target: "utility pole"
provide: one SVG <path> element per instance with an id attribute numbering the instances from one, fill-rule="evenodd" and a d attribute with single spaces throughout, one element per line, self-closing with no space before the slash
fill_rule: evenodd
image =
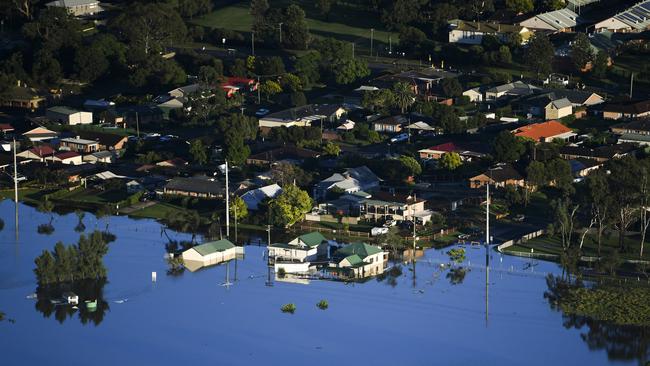
<path id="1" fill-rule="evenodd" d="M 489 214 L 490 202 L 490 196 L 489 183 L 485 186 L 487 187 L 486 196 L 486 237 L 485 239 L 486 247 L 489 246 L 490 242 L 490 229 L 489 222 L 490 218 Z"/>
<path id="2" fill-rule="evenodd" d="M 389 35 L 389 55 L 392 55 L 392 35 Z"/>
<path id="3" fill-rule="evenodd" d="M 633 87 L 634 77 L 634 73 L 631 73 L 630 85 L 630 89 L 629 94 L 631 100 L 633 97 Z"/>
<path id="4" fill-rule="evenodd" d="M 280 48 L 282 45 L 282 28 L 283 22 L 280 22 L 279 25 L 279 38 Z"/>
<path id="5" fill-rule="evenodd" d="M 373 53 L 374 39 L 374 28 L 371 28 L 371 34 L 370 51 L 370 55 L 372 58 Z"/>
<path id="6" fill-rule="evenodd" d="M 137 111 L 136 114 L 136 127 L 137 135 L 138 139 L 140 139 L 140 135 L 139 122 L 139 115 Z"/>
<path id="7" fill-rule="evenodd" d="M 229 186 L 228 167 L 228 163 L 226 159 L 225 164 L 225 174 L 226 180 L 225 187 L 226 193 L 225 191 L 226 201 L 226 237 L 229 237 L 229 230 L 230 226 L 229 217 Z"/>
<path id="8" fill-rule="evenodd" d="M 238 237 L 237 228 L 237 223 L 238 219 L 237 212 L 237 203 L 236 200 L 234 206 L 235 230 L 235 245 L 237 242 Z"/>
<path id="9" fill-rule="evenodd" d="M 13 139 L 13 154 L 14 176 L 14 188 L 15 210 L 15 222 L 16 238 L 18 235 L 19 222 L 18 211 L 18 184 L 17 163 L 17 159 L 16 154 L 17 149 L 15 137 Z"/>
<path id="10" fill-rule="evenodd" d="M 352 57 L 354 60 L 355 56 L 355 44 L 356 43 L 352 42 Z"/>
<path id="11" fill-rule="evenodd" d="M 254 31 L 250 34 L 252 34 L 251 44 L 252 54 L 253 58 L 255 55 L 255 48 L 254 44 L 255 40 L 255 33 Z"/>

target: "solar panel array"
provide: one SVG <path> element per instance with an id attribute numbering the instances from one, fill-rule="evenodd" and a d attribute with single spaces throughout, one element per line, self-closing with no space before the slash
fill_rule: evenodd
<path id="1" fill-rule="evenodd" d="M 650 0 L 648 0 L 643 2 L 639 3 L 627 10 L 614 16 L 614 18 L 624 23 L 634 29 L 639 30 L 643 30 L 650 26 Z"/>

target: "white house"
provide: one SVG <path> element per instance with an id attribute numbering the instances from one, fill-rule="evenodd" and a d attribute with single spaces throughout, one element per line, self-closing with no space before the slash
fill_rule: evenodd
<path id="1" fill-rule="evenodd" d="M 83 156 L 83 161 L 89 163 L 93 164 L 98 163 L 105 163 L 109 164 L 114 162 L 115 157 L 113 151 L 99 151 Z"/>
<path id="2" fill-rule="evenodd" d="M 217 264 L 234 259 L 235 259 L 238 252 L 237 248 L 233 243 L 226 239 L 205 243 L 194 247 L 187 250 L 182 253 L 182 257 L 185 267 L 193 272 L 203 267 Z"/>
<path id="3" fill-rule="evenodd" d="M 326 197 L 328 191 L 335 189 L 347 193 L 352 193 L 360 191 L 366 191 L 373 190 L 379 187 L 380 180 L 370 169 L 365 166 L 347 169 L 342 173 L 336 173 L 320 182 L 314 186 L 313 195 L 314 199 L 321 199 Z"/>
<path id="4" fill-rule="evenodd" d="M 613 32 L 642 32 L 650 28 L 650 0 L 645 0 L 609 18 L 603 20 L 595 24 L 594 27 L 597 31 L 603 31 L 607 30 Z"/>
<path id="5" fill-rule="evenodd" d="M 556 10 L 544 13 L 538 14 L 519 23 L 520 26 L 535 30 L 551 31 L 556 32 L 564 32 L 571 31 L 579 22 L 579 15 L 573 11 L 567 8 Z"/>
<path id="6" fill-rule="evenodd" d="M 79 301 L 79 297 L 73 292 L 66 292 L 62 294 L 63 298 L 68 304 L 73 305 L 77 305 Z"/>
<path id="7" fill-rule="evenodd" d="M 562 98 L 556 100 L 550 101 L 545 107 L 545 119 L 550 120 L 559 119 L 572 114 L 573 112 L 573 106 L 571 102 L 566 98 Z"/>
<path id="8" fill-rule="evenodd" d="M 50 2 L 45 5 L 51 7 L 61 7 L 65 8 L 71 14 L 75 16 L 81 16 L 94 15 L 104 10 L 100 5 L 100 2 L 96 0 L 56 0 Z"/>
<path id="9" fill-rule="evenodd" d="M 44 159 L 47 161 L 59 162 L 59 163 L 67 165 L 79 165 L 83 163 L 82 157 L 79 153 L 72 151 L 65 151 L 57 153 L 52 156 L 48 156 Z"/>
<path id="10" fill-rule="evenodd" d="M 448 36 L 449 43 L 456 43 L 478 45 L 482 43 L 483 36 L 490 35 L 497 37 L 500 41 L 507 41 L 509 37 L 519 35 L 521 39 L 521 43 L 525 44 L 532 35 L 532 33 L 528 28 L 520 26 L 505 24 L 482 22 L 475 22 L 459 20 L 452 20 L 450 23 L 450 30 Z"/>
<path id="11" fill-rule="evenodd" d="M 315 260 L 320 257 L 326 257 L 328 250 L 328 243 L 326 238 L 318 232 L 313 232 L 299 236 L 288 243 L 277 243 L 269 246 L 269 258 L 273 258 L 275 261 L 302 262 L 310 262 Z"/>
<path id="12" fill-rule="evenodd" d="M 311 104 L 270 114 L 259 119 L 259 128 L 266 129 L 285 126 L 285 127 L 298 126 L 302 127 L 316 125 L 322 122 L 335 122 L 341 119 L 346 111 L 339 105 L 321 104 Z"/>
<path id="13" fill-rule="evenodd" d="M 53 122 L 57 122 L 68 125 L 89 124 L 93 124 L 93 116 L 92 112 L 79 111 L 68 107 L 56 106 L 58 107 L 52 107 L 47 109 L 46 113 L 46 117 Z"/>
<path id="14" fill-rule="evenodd" d="M 241 197 L 246 204 L 249 210 L 257 210 L 260 203 L 262 203 L 265 199 L 274 198 L 282 192 L 282 188 L 277 184 L 272 184 L 245 192 Z"/>
<path id="15" fill-rule="evenodd" d="M 483 100 L 483 93 L 479 90 L 481 89 L 477 87 L 464 91 L 461 95 L 466 96 L 469 98 L 470 102 L 482 102 Z"/>
<path id="16" fill-rule="evenodd" d="M 388 253 L 383 251 L 379 247 L 362 243 L 353 243 L 337 250 L 334 254 L 329 269 L 334 272 L 349 278 L 363 278 L 383 273 L 387 263 L 388 257 Z"/>
<path id="17" fill-rule="evenodd" d="M 58 133 L 43 127 L 37 127 L 33 129 L 26 132 L 21 135 L 26 138 L 32 142 L 38 142 L 55 138 L 58 136 Z"/>

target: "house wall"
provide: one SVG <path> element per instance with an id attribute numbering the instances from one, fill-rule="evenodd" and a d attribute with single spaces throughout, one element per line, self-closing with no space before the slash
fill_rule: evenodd
<path id="1" fill-rule="evenodd" d="M 397 133 L 402 131 L 402 129 L 401 125 L 393 125 L 376 123 L 373 125 L 373 129 L 378 132 L 384 132 Z"/>
<path id="2" fill-rule="evenodd" d="M 269 246 L 269 257 L 273 258 L 276 260 L 297 261 L 301 262 L 310 261 L 316 260 L 318 256 L 318 247 L 307 250 L 298 248 L 287 248 Z"/>
<path id="3" fill-rule="evenodd" d="M 221 252 L 217 252 L 209 254 L 210 255 L 203 256 L 194 249 L 190 249 L 183 252 L 182 255 L 183 260 L 189 262 L 194 262 L 201 265 L 205 266 L 212 265 L 224 262 L 236 258 L 236 248 L 231 248 Z"/>
<path id="4" fill-rule="evenodd" d="M 463 92 L 463 96 L 465 96 L 469 97 L 471 103 L 472 102 L 480 102 L 483 100 L 483 96 L 482 93 L 477 92 L 473 90 L 471 90 Z"/>
<path id="5" fill-rule="evenodd" d="M 355 278 L 363 278 L 371 276 L 378 275 L 383 273 L 386 267 L 387 261 L 387 252 L 381 252 L 367 257 L 363 260 L 370 263 L 361 267 L 351 268 L 351 275 Z M 348 268 L 349 264 L 345 260 L 340 263 L 342 268 Z"/>
<path id="6" fill-rule="evenodd" d="M 630 29 L 630 27 L 626 24 L 620 21 L 613 17 L 608 19 L 607 19 L 595 24 L 594 27 L 596 30 L 600 30 L 605 29 L 612 31 L 617 32 L 625 31 Z"/>
<path id="7" fill-rule="evenodd" d="M 482 43 L 483 33 L 481 32 L 466 31 L 455 29 L 449 32 L 449 43 L 456 43 L 467 44 L 478 45 Z"/>
<path id="8" fill-rule="evenodd" d="M 582 105 L 589 106 L 600 104 L 604 102 L 604 99 L 600 96 L 596 94 L 592 94 Z"/>
<path id="9" fill-rule="evenodd" d="M 606 119 L 610 119 L 617 120 L 623 117 L 622 113 L 619 112 L 603 111 L 603 118 Z"/>
<path id="10" fill-rule="evenodd" d="M 545 118 L 548 120 L 555 119 L 559 119 L 569 115 L 572 114 L 572 106 L 568 106 L 563 108 L 557 109 L 549 105 L 545 109 Z"/>

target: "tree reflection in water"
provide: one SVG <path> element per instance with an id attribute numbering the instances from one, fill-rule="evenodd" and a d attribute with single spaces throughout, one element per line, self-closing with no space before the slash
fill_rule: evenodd
<path id="1" fill-rule="evenodd" d="M 448 273 L 446 274 L 446 278 L 449 279 L 450 284 L 453 285 L 457 285 L 462 284 L 466 276 L 466 275 L 470 270 L 466 268 L 460 267 L 455 267 L 450 269 Z"/>
<path id="2" fill-rule="evenodd" d="M 637 360 L 640 366 L 648 365 L 650 358 L 650 327 L 646 325 L 627 324 L 623 325 L 610 321 L 603 321 L 587 315 L 591 312 L 596 315 L 600 309 L 586 301 L 578 301 L 582 314 L 573 314 L 568 310 L 575 309 L 572 304 L 565 303 L 576 299 L 567 300 L 571 297 L 569 291 L 586 287 L 579 281 L 575 282 L 562 278 L 550 275 L 547 279 L 548 290 L 544 295 L 549 301 L 550 307 L 555 310 L 563 312 L 563 326 L 568 329 L 572 328 L 582 330 L 581 337 L 590 350 L 606 350 L 609 360 L 618 361 L 630 361 Z M 625 304 L 621 304 L 617 309 L 607 309 L 611 311 L 629 315 L 630 319 L 634 319 L 634 312 L 639 309 L 625 308 Z"/>
<path id="3" fill-rule="evenodd" d="M 77 313 L 82 324 L 87 324 L 92 323 L 96 326 L 100 324 L 109 308 L 109 304 L 104 300 L 103 293 L 103 288 L 107 282 L 104 278 L 99 280 L 84 280 L 71 283 L 61 284 L 46 286 L 38 286 L 36 293 L 38 299 L 35 306 L 36 310 L 40 312 L 47 318 L 53 316 L 60 323 L 72 318 Z M 70 290 L 79 296 L 79 303 L 76 310 L 72 305 L 65 303 L 55 304 L 50 300 L 62 300 L 62 294 Z M 93 301 L 97 300 L 97 306 L 95 310 L 90 310 L 86 307 L 85 300 Z"/>
<path id="4" fill-rule="evenodd" d="M 387 284 L 393 287 L 397 286 L 397 278 L 401 276 L 403 272 L 401 265 L 395 265 L 388 270 L 376 276 L 377 282 L 381 282 L 385 280 Z"/>

